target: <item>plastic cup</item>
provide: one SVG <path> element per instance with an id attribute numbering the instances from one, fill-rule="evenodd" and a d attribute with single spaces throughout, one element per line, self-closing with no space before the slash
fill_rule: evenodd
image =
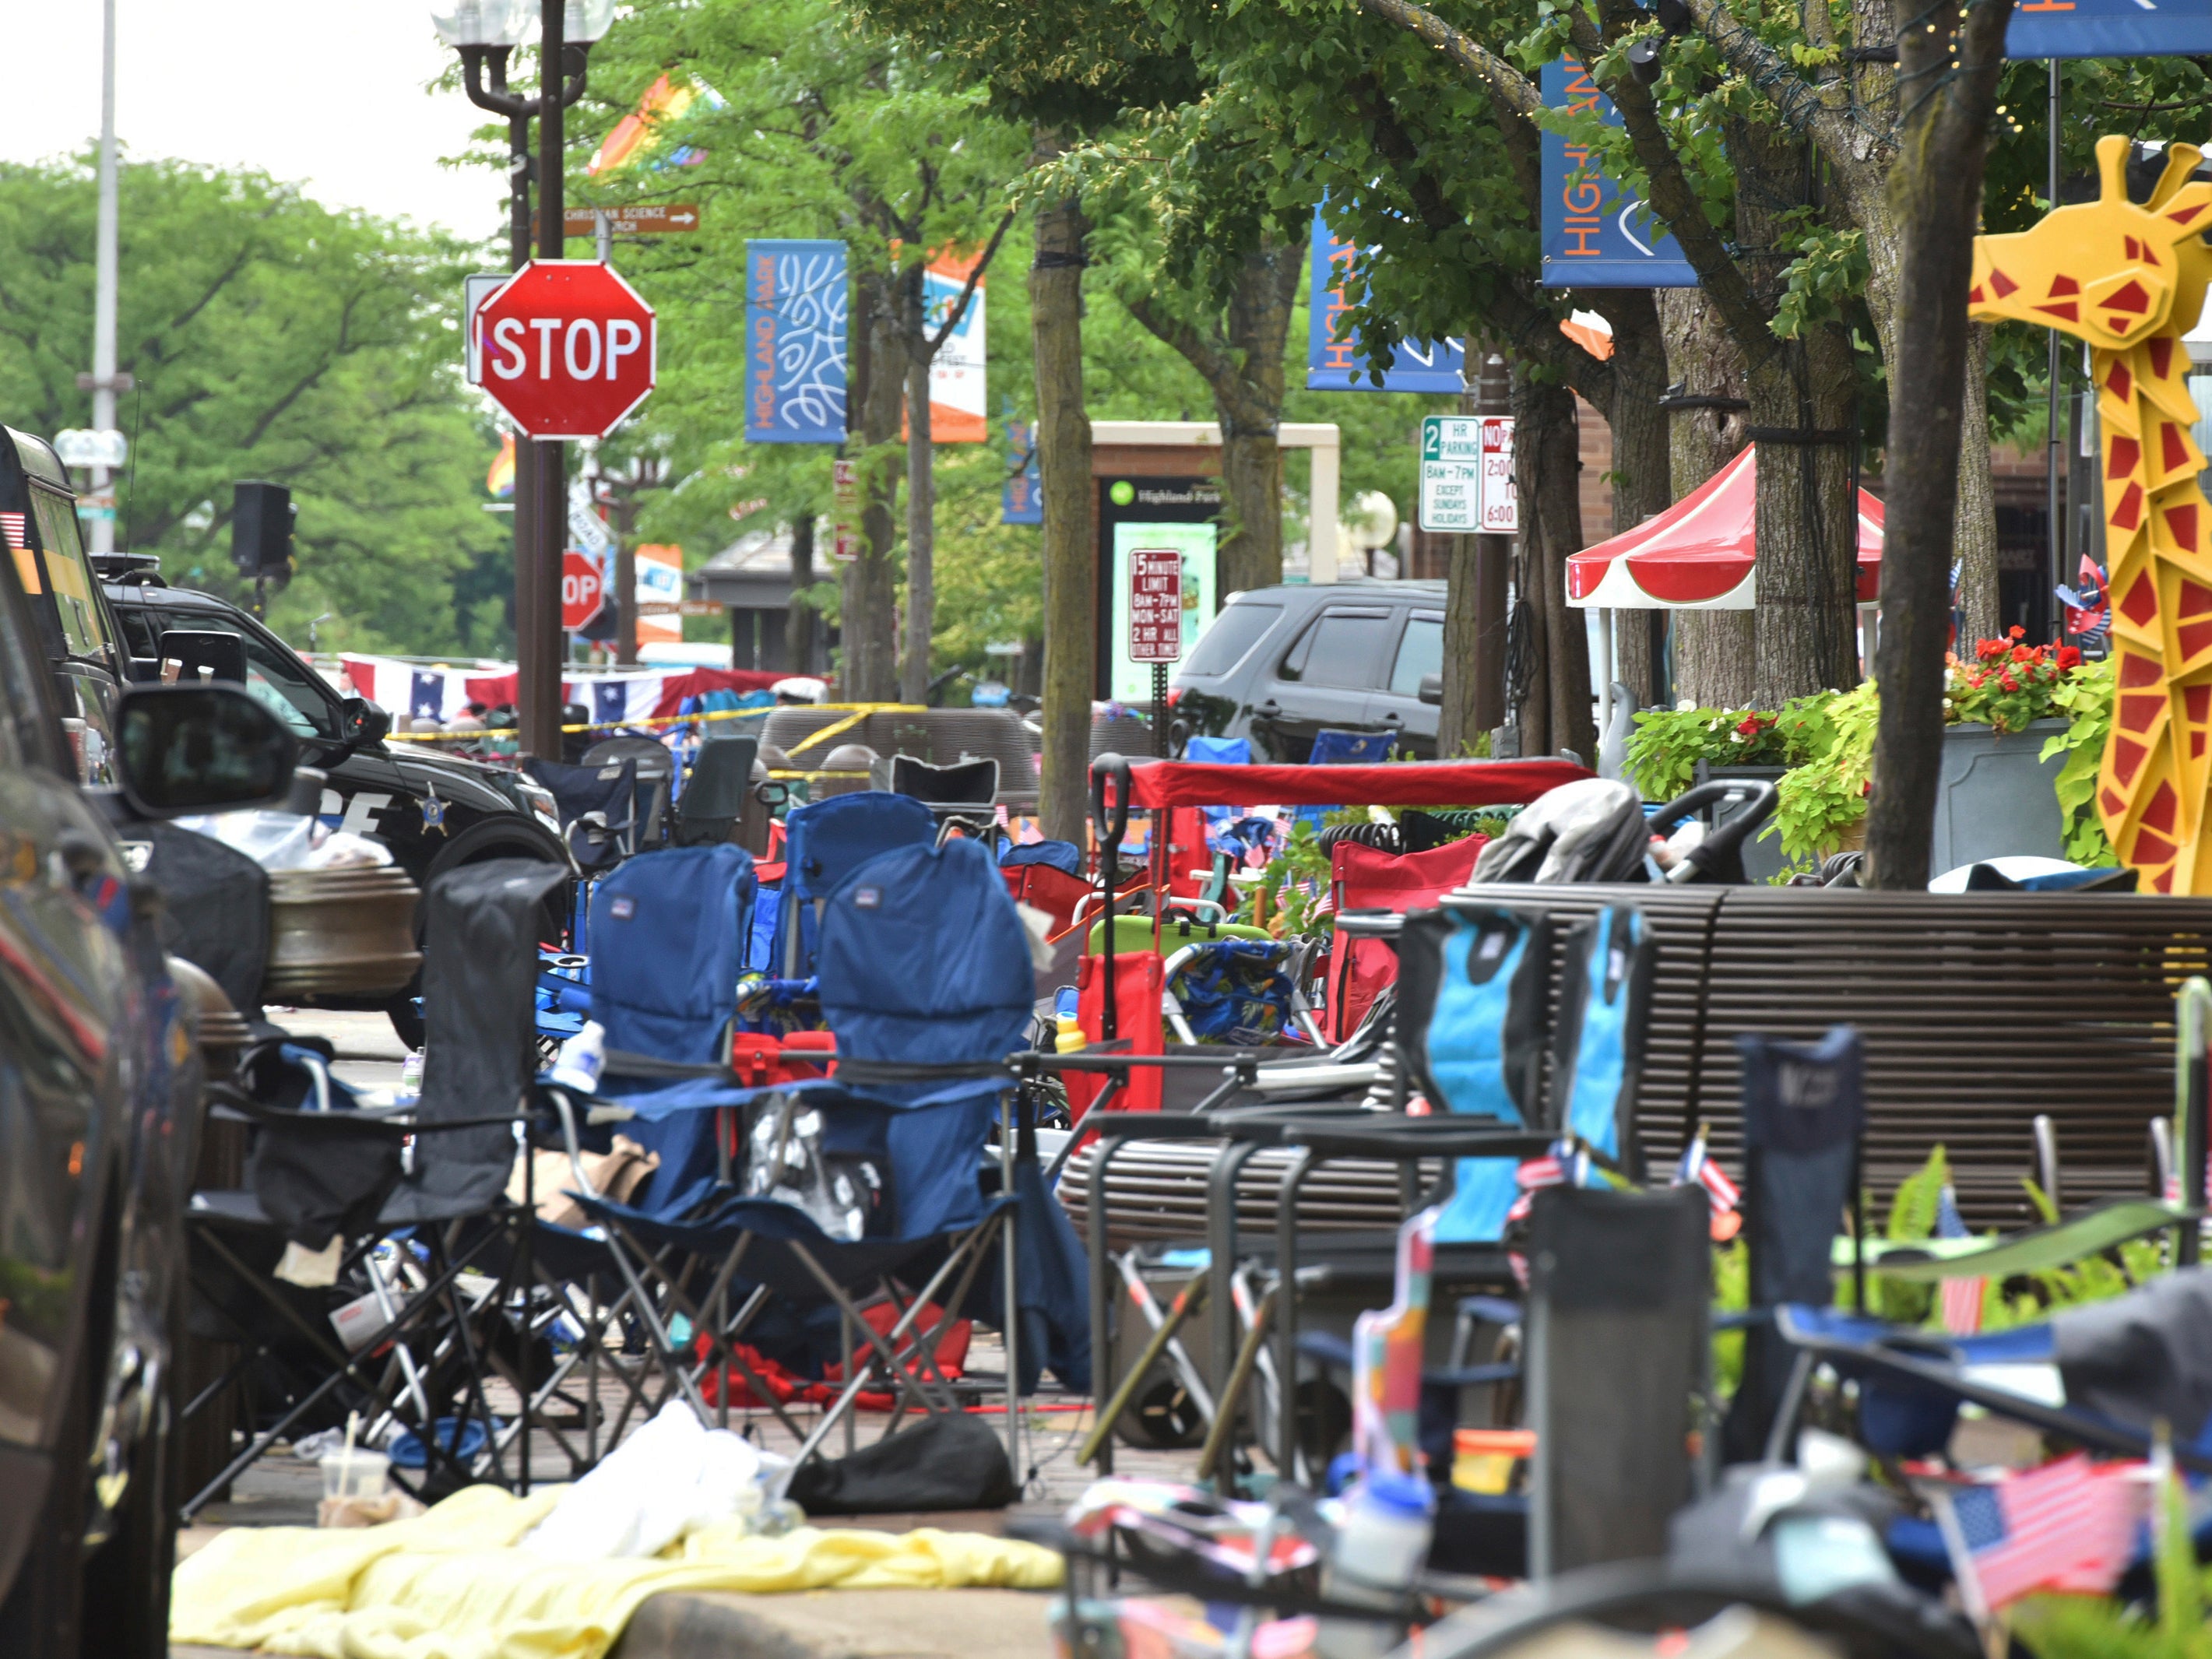
<path id="1" fill-rule="evenodd" d="M 325 1500 L 362 1499 L 380 1498 L 386 1491 L 390 1461 L 384 1453 L 357 1446 L 349 1455 L 343 1450 L 329 1454 L 319 1460 L 323 1479 L 323 1493 Z"/>

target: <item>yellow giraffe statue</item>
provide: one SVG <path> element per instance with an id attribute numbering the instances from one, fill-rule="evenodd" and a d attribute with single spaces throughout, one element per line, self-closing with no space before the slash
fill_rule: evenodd
<path id="1" fill-rule="evenodd" d="M 2212 226 L 2212 183 L 2188 182 L 2203 154 L 2193 145 L 2172 144 L 2164 173 L 2143 206 L 2129 201 L 2124 178 L 2130 141 L 2108 136 L 2096 144 L 2101 192 L 2095 202 L 2056 209 L 2026 233 L 1977 237 L 1969 313 L 1975 322 L 2013 320 L 2058 329 L 2090 343 L 2103 436 L 2104 511 L 2117 678 L 2114 716 L 2100 770 L 2097 809 L 2113 848 L 2150 890 L 2184 895 L 2212 893 L 2212 835 L 2207 835 L 2208 738 L 2212 723 L 2212 512 L 2197 483 L 2206 460 L 2191 434 L 2197 413 L 2187 387 L 2189 357 L 2180 337 L 2197 324 L 2212 270 L 2212 252 L 2200 234 Z"/>

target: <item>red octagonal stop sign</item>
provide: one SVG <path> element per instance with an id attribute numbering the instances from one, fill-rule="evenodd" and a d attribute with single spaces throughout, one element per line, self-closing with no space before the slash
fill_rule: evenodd
<path id="1" fill-rule="evenodd" d="M 572 632 L 586 628 L 599 614 L 605 598 L 603 577 L 599 565 L 587 554 L 570 549 L 563 554 L 561 597 L 562 629 Z"/>
<path id="2" fill-rule="evenodd" d="M 656 334 L 653 312 L 613 269 L 594 261 L 538 260 L 520 270 L 478 307 L 476 321 L 483 347 L 483 386 L 532 439 L 579 439 L 605 436 L 651 392 L 655 382 Z"/>

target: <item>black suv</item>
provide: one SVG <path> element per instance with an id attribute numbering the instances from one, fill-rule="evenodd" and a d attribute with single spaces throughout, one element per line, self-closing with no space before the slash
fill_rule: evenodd
<path id="1" fill-rule="evenodd" d="M 12 556 L 0 562 L 0 1655 L 160 1656 L 167 1652 L 167 1601 L 176 1518 L 164 1466 L 163 1400 L 174 1397 L 169 1346 L 184 1296 L 183 1213 L 196 1152 L 202 1072 L 186 1011 L 155 938 L 156 895 L 129 872 L 120 838 L 145 819 L 276 803 L 285 797 L 300 745 L 268 709 L 230 686 L 118 687 L 64 471 L 43 441 L 0 428 L 0 534 Z"/>
<path id="2" fill-rule="evenodd" d="M 1310 758 L 1316 734 L 1322 729 L 1395 732 L 1400 754 L 1432 759 L 1438 725 L 1446 585 L 1437 580 L 1393 580 L 1271 586 L 1231 594 L 1175 675 L 1176 721 L 1191 735 L 1249 738 L 1255 759 L 1300 764 Z"/>
<path id="3" fill-rule="evenodd" d="M 420 888 L 453 866 L 498 857 L 529 857 L 571 865 L 551 795 L 518 773 L 406 744 L 386 744 L 389 717 L 373 702 L 339 696 L 311 665 L 256 619 L 220 597 L 166 584 L 151 555 L 101 556 L 105 598 L 125 643 L 130 678 L 158 679 L 165 635 L 217 633 L 235 637 L 242 644 L 246 690 L 282 717 L 303 745 L 302 763 L 328 773 L 319 814 L 329 825 L 380 836 Z M 411 994 L 386 1006 L 403 1039 L 418 1048 L 422 1040 L 420 1017 Z"/>

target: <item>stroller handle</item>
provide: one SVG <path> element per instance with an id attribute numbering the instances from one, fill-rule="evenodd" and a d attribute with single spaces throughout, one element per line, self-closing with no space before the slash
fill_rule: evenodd
<path id="1" fill-rule="evenodd" d="M 1671 881 L 1684 883 L 1701 881 L 1741 884 L 1746 881 L 1741 852 L 1746 839 L 1770 817 L 1779 798 L 1774 783 L 1765 780 L 1725 779 L 1698 784 L 1659 809 L 1648 822 L 1652 835 L 1667 836 L 1694 814 L 1729 800 L 1745 800 L 1744 807 L 1717 827 L 1685 858 L 1670 875 Z"/>
<path id="2" fill-rule="evenodd" d="M 1108 752 L 1097 757 L 1091 769 L 1092 823 L 1103 843 L 1118 848 L 1125 836 L 1130 814 L 1131 779 L 1129 761 L 1115 753 Z M 1107 803 L 1107 787 L 1109 778 L 1115 783 L 1115 796 L 1110 817 Z"/>

